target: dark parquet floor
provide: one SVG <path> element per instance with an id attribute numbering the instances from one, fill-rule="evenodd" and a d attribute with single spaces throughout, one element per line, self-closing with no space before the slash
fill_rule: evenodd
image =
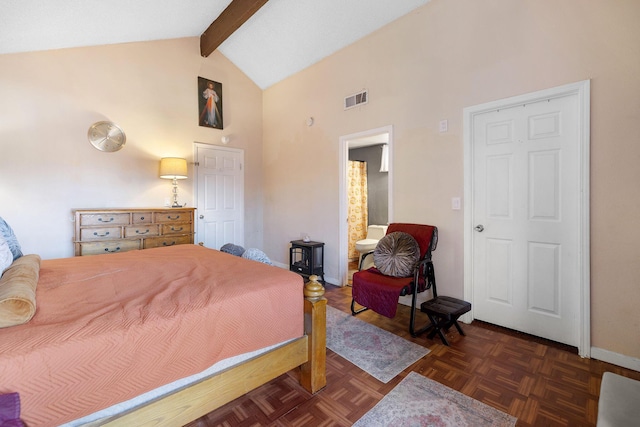
<path id="1" fill-rule="evenodd" d="M 578 356 L 577 349 L 476 321 L 471 324 L 461 324 L 467 336 L 459 336 L 454 327 L 447 336 L 451 347 L 443 346 L 437 337 L 430 341 L 425 335 L 414 338 L 408 332 L 409 307 L 400 306 L 395 319 L 389 319 L 369 311 L 359 314 L 358 318 L 430 349 L 430 353 L 406 369 L 403 373 L 385 385 L 330 350 L 327 350 L 327 388 L 312 396 L 297 384 L 297 373 L 292 371 L 189 424 L 189 427 L 234 426 L 350 426 L 368 411 L 410 372 L 414 371 L 518 418 L 517 427 L 540 426 L 595 426 L 600 385 L 603 372 L 609 371 L 640 380 L 640 373 L 593 359 L 584 359 Z M 351 289 L 327 285 L 326 297 L 330 306 L 349 312 Z"/>

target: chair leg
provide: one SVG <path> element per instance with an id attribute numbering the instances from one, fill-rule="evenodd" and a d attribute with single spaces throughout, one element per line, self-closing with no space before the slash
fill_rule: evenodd
<path id="1" fill-rule="evenodd" d="M 433 339 L 437 333 L 440 338 L 445 345 L 450 346 L 447 339 L 443 332 L 443 330 L 447 333 L 451 326 L 455 326 L 460 335 L 464 336 L 466 335 L 457 321 L 457 318 L 453 319 L 438 318 L 438 317 L 428 313 L 429 318 L 431 321 L 433 323 L 426 328 L 427 330 L 433 328 L 433 329 L 428 335 L 428 339 Z"/>
<path id="2" fill-rule="evenodd" d="M 414 295 L 411 308 L 410 315 L 410 320 L 409 331 L 412 337 L 416 337 L 430 330 L 434 327 L 433 323 L 430 323 L 418 330 L 415 329 L 415 315 L 417 310 L 416 305 L 416 296 Z"/>
<path id="3" fill-rule="evenodd" d="M 444 345 L 449 346 L 449 344 L 445 336 L 442 331 L 442 320 L 431 314 L 427 313 L 428 316 L 431 321 L 433 329 L 429 334 L 427 338 L 432 339 L 435 335 L 437 333 Z"/>
<path id="4" fill-rule="evenodd" d="M 413 325 L 410 329 L 410 332 L 411 336 L 415 338 L 416 337 L 420 335 L 433 329 L 434 325 L 432 324 L 427 324 L 427 325 L 420 329 L 416 331 Z"/>
<path id="5" fill-rule="evenodd" d="M 412 337 L 416 337 L 424 333 L 429 331 L 434 328 L 434 324 L 431 322 L 432 323 L 427 323 L 425 326 L 420 329 L 416 330 L 415 327 L 415 309 L 412 309 L 411 313 L 409 331 Z"/>
<path id="6" fill-rule="evenodd" d="M 355 299 L 352 298 L 351 306 L 351 310 L 352 316 L 354 316 L 360 313 L 369 309 L 370 308 L 364 307 L 363 308 L 356 310 L 355 307 L 355 303 L 356 305 Z"/>
<path id="7" fill-rule="evenodd" d="M 460 334 L 460 335 L 465 336 L 465 334 L 461 327 L 457 321 L 457 319 L 456 318 L 453 322 L 453 323 Z"/>

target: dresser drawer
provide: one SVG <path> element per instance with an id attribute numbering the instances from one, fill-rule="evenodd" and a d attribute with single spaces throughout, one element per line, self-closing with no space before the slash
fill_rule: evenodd
<path id="1" fill-rule="evenodd" d="M 164 236 L 160 237 L 148 238 L 144 239 L 144 249 L 147 249 L 157 247 L 170 246 L 184 244 L 188 244 L 192 243 L 192 235 L 182 236 Z"/>
<path id="2" fill-rule="evenodd" d="M 84 243 L 80 243 L 80 255 L 84 256 L 87 255 L 94 255 L 129 251 L 141 249 L 140 246 L 140 240 L 116 240 L 112 241 L 90 242 Z"/>
<path id="3" fill-rule="evenodd" d="M 192 223 L 172 223 L 170 224 L 161 224 L 162 230 L 162 235 L 183 234 L 192 234 Z"/>
<path id="4" fill-rule="evenodd" d="M 129 225 L 130 215 L 127 213 L 113 213 L 91 214 L 85 213 L 80 215 L 80 226 L 107 225 Z"/>
<path id="5" fill-rule="evenodd" d="M 155 218 L 154 222 L 158 223 L 179 222 L 191 222 L 192 220 L 191 211 L 181 211 L 177 211 L 161 212 L 155 212 Z"/>
<path id="6" fill-rule="evenodd" d="M 132 224 L 149 224 L 153 222 L 153 216 L 152 212 L 133 212 L 132 215 Z"/>
<path id="7" fill-rule="evenodd" d="M 136 237 L 155 236 L 159 235 L 159 224 L 149 224 L 145 225 L 143 224 L 141 225 L 125 227 L 125 237 Z"/>
<path id="8" fill-rule="evenodd" d="M 109 239 L 118 239 L 122 238 L 122 227 L 111 227 L 97 228 L 93 228 L 84 228 L 80 230 L 80 236 L 82 241 L 100 240 Z"/>

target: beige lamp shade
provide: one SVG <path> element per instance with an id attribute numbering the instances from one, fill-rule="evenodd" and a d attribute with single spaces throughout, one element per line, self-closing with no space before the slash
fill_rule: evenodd
<path id="1" fill-rule="evenodd" d="M 160 178 L 169 179 L 187 179 L 187 163 L 186 159 L 170 157 L 166 158 L 162 158 L 160 162 L 160 172 L 159 174 Z"/>

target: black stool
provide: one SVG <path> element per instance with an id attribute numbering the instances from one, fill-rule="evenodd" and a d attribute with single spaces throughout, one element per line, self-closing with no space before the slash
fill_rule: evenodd
<path id="1" fill-rule="evenodd" d="M 455 326 L 459 333 L 464 336 L 465 334 L 457 321 L 460 316 L 470 311 L 472 307 L 470 303 L 459 299 L 445 296 L 439 296 L 422 303 L 420 308 L 422 312 L 426 313 L 431 322 L 428 329 L 432 329 L 428 336 L 431 340 L 437 333 L 444 344 L 448 346 L 449 344 L 442 330 L 448 331 L 451 326 Z"/>

